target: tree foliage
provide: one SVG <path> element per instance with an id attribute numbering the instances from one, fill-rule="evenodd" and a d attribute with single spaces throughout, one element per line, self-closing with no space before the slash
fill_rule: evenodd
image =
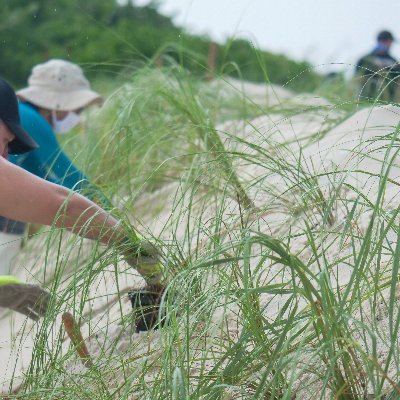
<path id="1" fill-rule="evenodd" d="M 207 59 L 210 38 L 192 35 L 175 25 L 171 17 L 165 16 L 158 12 L 158 2 L 152 2 L 146 6 L 140 7 L 131 2 L 123 5 L 114 0 L 1 0 L 0 5 L 1 22 L 0 27 L 1 38 L 0 47 L 0 74 L 16 85 L 24 85 L 32 67 L 36 64 L 51 58 L 63 58 L 87 66 L 86 71 L 90 77 L 101 74 L 115 74 L 129 67 L 135 68 L 146 63 L 158 54 L 162 54 L 164 61 L 173 60 L 197 75 L 206 75 Z M 218 46 L 217 71 L 255 81 L 269 80 L 276 83 L 285 84 L 289 81 L 289 86 L 300 89 L 313 89 L 319 81 L 318 75 L 310 71 L 310 64 L 293 61 L 282 55 L 276 55 L 253 48 L 251 43 L 242 39 L 234 39 Z M 294 81 L 290 79 L 299 75 Z"/>

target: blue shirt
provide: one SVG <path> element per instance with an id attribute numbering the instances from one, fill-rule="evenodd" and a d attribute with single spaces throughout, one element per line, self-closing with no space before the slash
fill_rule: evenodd
<path id="1" fill-rule="evenodd" d="M 47 180 L 74 190 L 80 190 L 88 187 L 89 185 L 87 176 L 74 166 L 72 162 L 62 150 L 57 140 L 54 132 L 51 126 L 46 119 L 42 117 L 36 109 L 32 105 L 19 102 L 19 109 L 22 127 L 28 132 L 39 146 L 37 149 L 20 155 L 9 155 L 9 161 L 19 166 L 33 174 Z"/>

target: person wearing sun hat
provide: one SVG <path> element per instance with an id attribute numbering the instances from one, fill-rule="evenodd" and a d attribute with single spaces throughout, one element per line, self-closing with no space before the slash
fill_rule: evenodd
<path id="1" fill-rule="evenodd" d="M 69 230 L 81 236 L 99 240 L 102 244 L 115 248 L 131 266 L 141 273 L 147 284 L 146 291 L 154 294 L 154 302 L 159 303 L 165 287 L 163 271 L 160 261 L 160 255 L 157 248 L 133 231 L 127 231 L 123 224 L 106 211 L 85 197 L 64 187 L 40 178 L 13 164 L 7 160 L 8 154 L 28 154 L 35 151 L 37 145 L 24 128 L 20 119 L 17 100 L 14 90 L 4 79 L 0 78 L 0 215 L 24 222 L 41 224 Z M 50 303 L 50 294 L 38 285 L 23 282 L 19 279 L 3 272 L 0 276 L 0 308 L 14 310 L 36 320 L 44 315 Z"/>
<path id="2" fill-rule="evenodd" d="M 77 65 L 68 61 L 56 59 L 34 66 L 28 81 L 28 86 L 16 92 L 19 99 L 19 112 L 22 126 L 29 134 L 37 145 L 33 152 L 21 154 L 10 152 L 10 161 L 35 175 L 54 183 L 62 185 L 70 189 L 78 190 L 98 202 L 104 202 L 105 198 L 97 187 L 93 185 L 85 174 L 77 168 L 61 148 L 56 137 L 56 133 L 66 133 L 80 122 L 79 112 L 93 104 L 98 104 L 102 103 L 102 98 L 97 92 L 93 91 L 81 68 Z M 0 258 L 0 272 L 9 273 L 12 266 L 12 261 L 19 251 L 26 228 L 26 224 L 19 221 L 10 220 L 0 216 L 0 243 L 8 242 L 7 257 Z"/>
<path id="3" fill-rule="evenodd" d="M 102 99 L 101 95 L 91 89 L 89 81 L 85 77 L 81 68 L 77 65 L 68 61 L 59 59 L 53 59 L 33 67 L 32 72 L 28 80 L 28 87 L 16 91 L 18 97 L 23 100 L 35 105 L 39 108 L 51 111 L 73 112 L 86 107 L 94 103 L 101 103 Z"/>

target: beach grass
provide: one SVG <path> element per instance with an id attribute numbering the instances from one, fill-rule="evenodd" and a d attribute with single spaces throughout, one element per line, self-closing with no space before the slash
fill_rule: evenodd
<path id="1" fill-rule="evenodd" d="M 126 303 L 126 291 L 139 282 L 134 270 L 127 267 L 116 249 L 104 249 L 96 242 L 89 243 L 53 228 L 34 237 L 28 247 L 46 249 L 43 264 L 34 275 L 55 295 L 49 314 L 38 324 L 32 362 L 20 387 L 10 398 L 39 399 L 358 399 L 400 399 L 399 329 L 400 323 L 398 277 L 400 262 L 399 211 L 393 189 L 400 185 L 393 172 L 398 166 L 399 126 L 388 128 L 379 135 L 350 146 L 353 163 L 322 168 L 315 166 L 306 151 L 358 111 L 382 108 L 380 102 L 364 105 L 334 90 L 329 106 L 298 104 L 280 98 L 276 105 L 257 104 L 223 77 L 212 83 L 202 82 L 174 65 L 161 69 L 145 68 L 137 72 L 109 97 L 102 109 L 87 112 L 84 130 L 77 130 L 61 140 L 75 163 L 93 178 L 128 229 L 136 229 L 160 247 L 169 284 L 161 306 L 167 322 L 161 329 L 139 334 L 134 333 L 132 313 Z M 60 321 L 62 312 L 71 311 L 84 333 L 94 365 L 84 368 Z M 323 129 L 312 130 L 301 137 L 280 132 L 280 125 L 299 117 L 318 114 L 324 120 Z M 263 130 L 251 122 L 263 116 L 273 118 L 270 129 Z M 237 134 L 226 127 L 234 126 L 243 133 L 242 121 L 253 128 L 249 134 Z M 379 166 L 378 172 L 365 167 L 367 160 Z"/>

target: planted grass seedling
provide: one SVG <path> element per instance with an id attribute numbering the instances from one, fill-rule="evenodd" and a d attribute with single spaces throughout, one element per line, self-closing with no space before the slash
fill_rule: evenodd
<path id="1" fill-rule="evenodd" d="M 140 289 L 133 289 L 128 292 L 128 296 L 132 306 L 135 330 L 136 333 L 143 331 L 153 330 L 158 329 L 164 325 L 165 321 L 165 314 L 161 305 L 163 292 L 152 290 L 151 287 Z"/>

